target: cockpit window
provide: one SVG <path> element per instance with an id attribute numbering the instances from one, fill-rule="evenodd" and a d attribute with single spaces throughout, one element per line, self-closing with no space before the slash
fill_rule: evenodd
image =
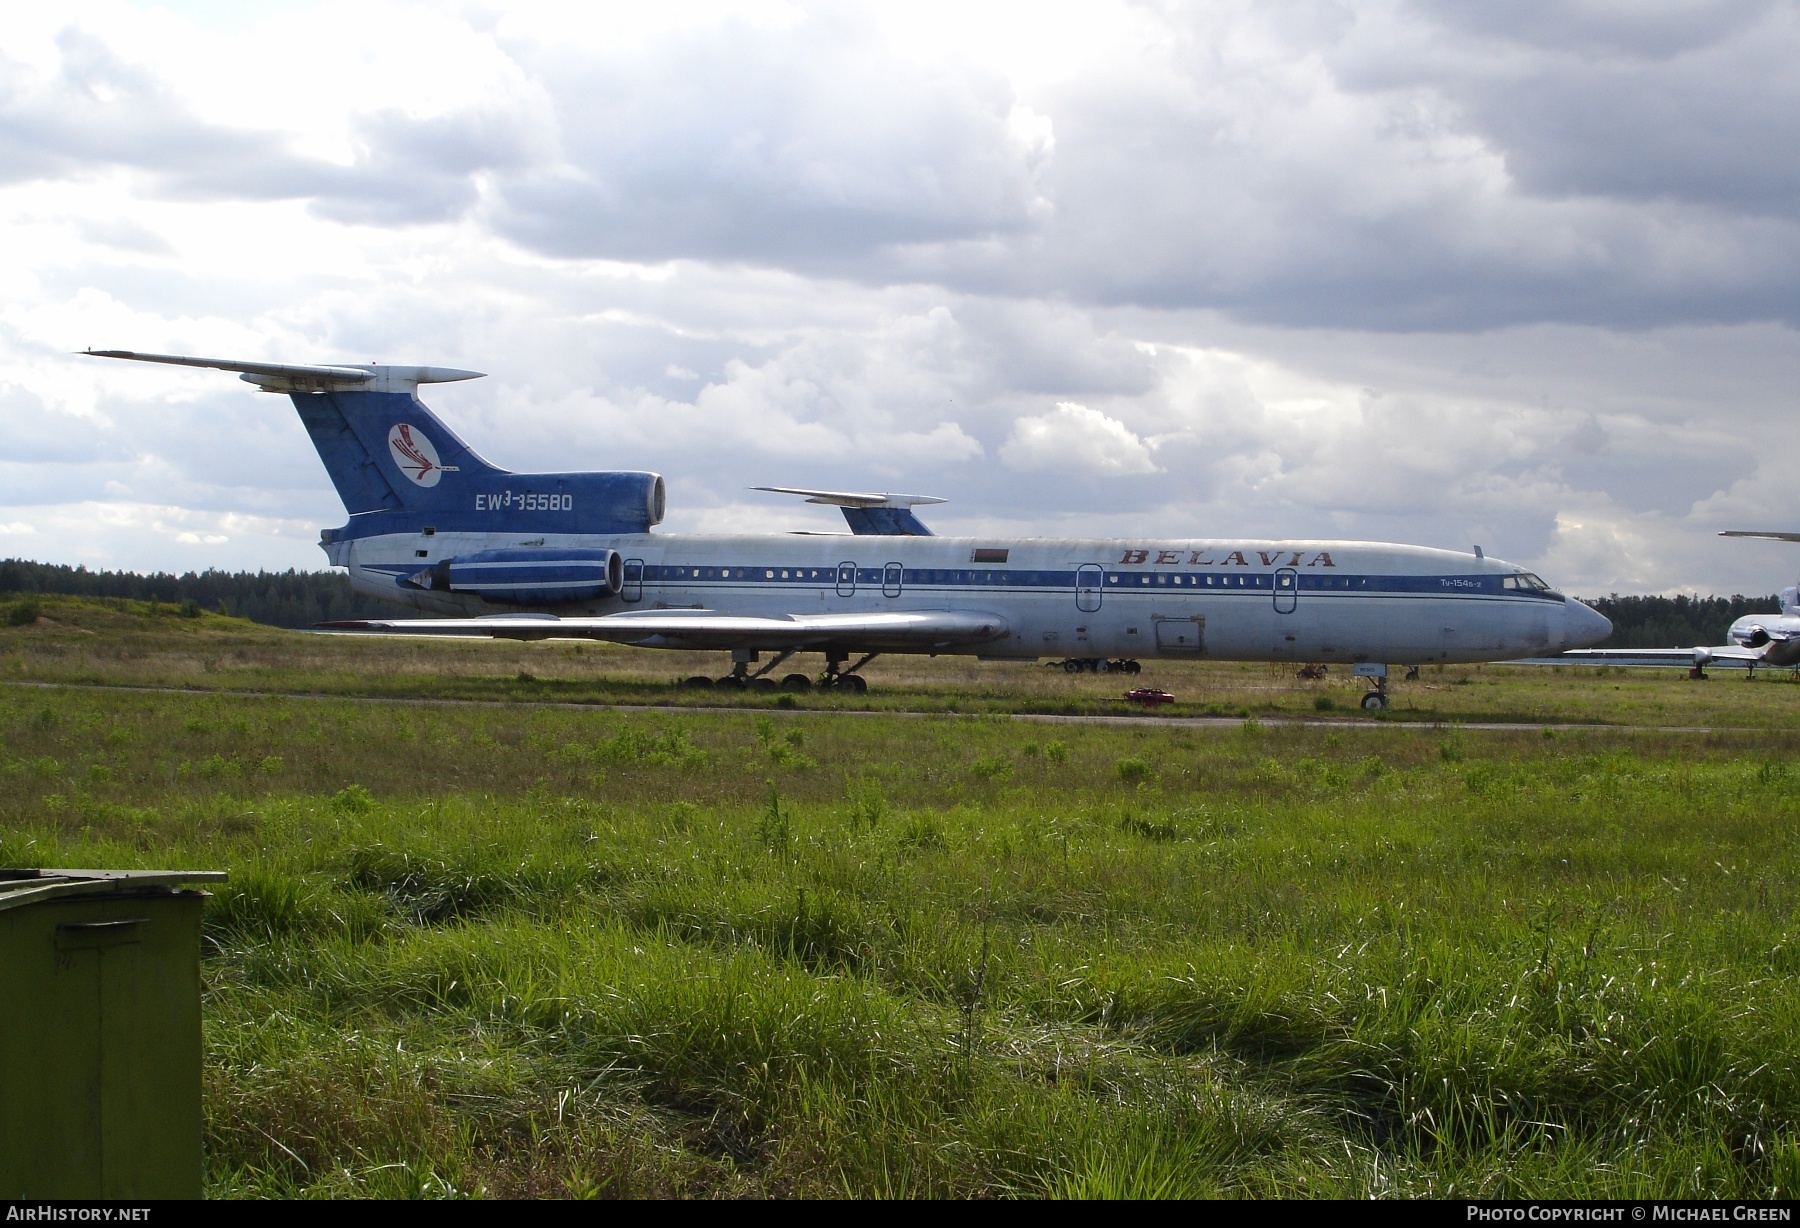
<path id="1" fill-rule="evenodd" d="M 1544 592 L 1549 590 L 1549 585 L 1534 573 L 1520 573 L 1519 574 L 1506 576 L 1503 581 L 1503 588 Z"/>

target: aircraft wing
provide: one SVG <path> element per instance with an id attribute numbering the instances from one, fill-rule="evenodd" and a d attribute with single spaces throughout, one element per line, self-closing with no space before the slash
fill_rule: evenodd
<path id="1" fill-rule="evenodd" d="M 1594 661 L 1602 663 L 1613 661 L 1621 662 L 1660 663 L 1671 665 L 1701 666 L 1716 661 L 1761 662 L 1765 651 L 1733 645 L 1712 647 L 1674 648 L 1655 648 L 1577 649 L 1564 651 L 1556 660 Z"/>
<path id="2" fill-rule="evenodd" d="M 350 620 L 317 624 L 320 629 L 368 633 L 443 636 L 475 636 L 529 640 L 553 638 L 586 638 L 635 646 L 704 650 L 728 649 L 884 651 L 927 651 L 999 638 L 1008 632 L 1007 620 L 991 614 L 960 611 L 930 611 L 772 616 L 726 615 L 704 609 L 632 612 L 596 617 L 559 618 L 551 615 L 516 615 L 453 619 Z"/>

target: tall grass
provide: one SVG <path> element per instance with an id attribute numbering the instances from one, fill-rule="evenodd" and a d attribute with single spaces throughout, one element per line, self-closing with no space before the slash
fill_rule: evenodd
<path id="1" fill-rule="evenodd" d="M 233 875 L 208 904 L 205 955 L 209 1188 L 217 1195 L 1299 1195 L 1788 1196 L 1800 1174 L 1796 818 L 1791 738 L 1289 729 L 1034 728 L 993 720 L 481 709 L 0 689 L 0 854 L 7 864 L 226 867 Z"/>

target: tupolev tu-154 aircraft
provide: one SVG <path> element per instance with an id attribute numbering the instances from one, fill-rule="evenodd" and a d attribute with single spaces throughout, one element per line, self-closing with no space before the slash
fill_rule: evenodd
<path id="1" fill-rule="evenodd" d="M 320 543 L 332 565 L 347 569 L 355 590 L 437 616 L 328 624 L 349 631 L 526 638 L 587 638 L 650 648 L 730 651 L 732 672 L 694 685 L 774 686 L 773 671 L 799 652 L 824 655 L 819 685 L 864 690 L 860 668 L 880 653 L 971 654 L 987 659 L 1065 658 L 1065 667 L 1161 658 L 1348 663 L 1372 682 L 1363 707 L 1386 706 L 1388 665 L 1504 660 L 1595 644 L 1611 632 L 1609 620 L 1520 567 L 1475 553 L 1355 541 L 1137 538 L 935 537 L 912 509 L 943 501 L 925 496 L 764 488 L 842 509 L 849 534 L 686 535 L 652 532 L 666 510 L 664 481 L 657 473 L 621 471 L 514 474 L 483 461 L 419 400 L 419 385 L 478 378 L 478 372 L 432 367 L 373 365 L 288 365 L 90 349 L 90 355 L 231 371 L 265 391 L 289 394 L 349 514 L 346 525 L 322 530 Z M 778 684 L 798 690 L 814 682 L 795 672 Z"/>

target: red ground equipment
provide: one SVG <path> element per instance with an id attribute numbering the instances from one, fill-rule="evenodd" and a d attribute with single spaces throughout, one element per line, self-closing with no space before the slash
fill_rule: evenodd
<path id="1" fill-rule="evenodd" d="M 1147 709 L 1152 709 L 1160 705 L 1175 703 L 1175 696 L 1154 687 L 1143 687 L 1124 692 L 1123 699 L 1127 702 L 1140 704 Z"/>

